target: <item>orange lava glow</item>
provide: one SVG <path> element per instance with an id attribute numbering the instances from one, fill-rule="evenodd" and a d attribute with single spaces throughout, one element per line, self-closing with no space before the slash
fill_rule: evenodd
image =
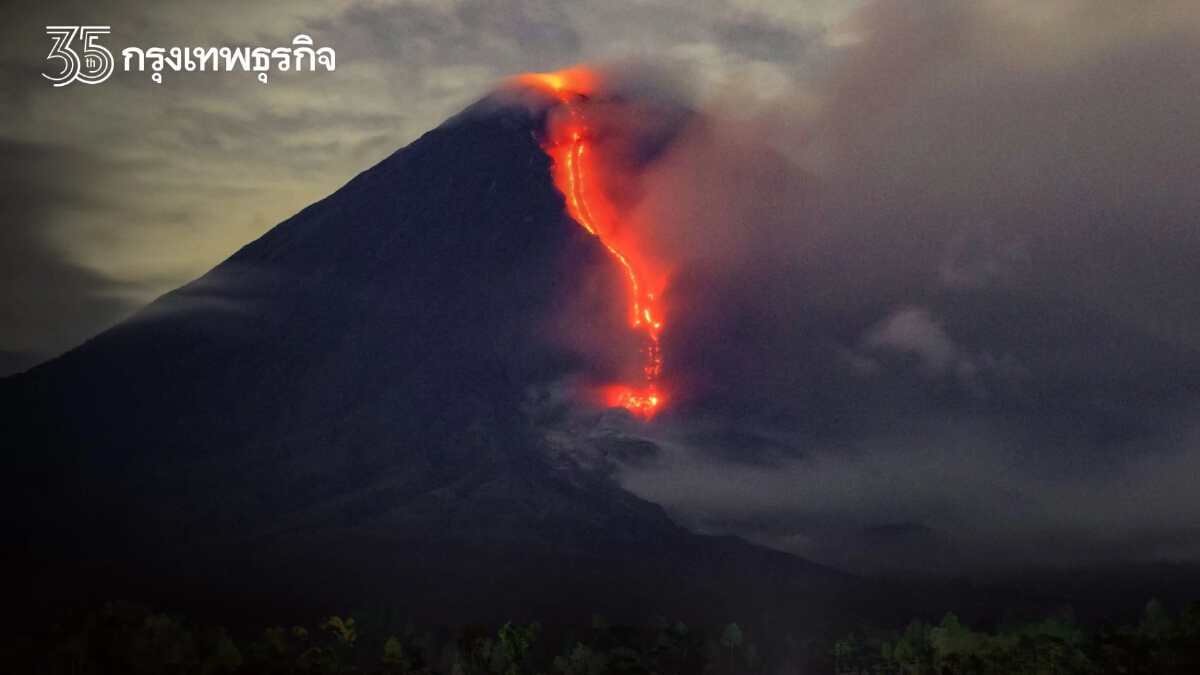
<path id="1" fill-rule="evenodd" d="M 624 270 L 629 281 L 630 299 L 630 325 L 646 337 L 644 384 L 636 388 L 621 385 L 605 388 L 604 396 L 606 405 L 624 407 L 638 417 L 649 419 L 659 410 L 664 400 L 658 388 L 662 366 L 659 337 L 663 324 L 658 298 L 665 284 L 663 275 L 653 273 L 651 262 L 638 255 L 636 247 L 620 235 L 618 214 L 599 189 L 589 178 L 597 169 L 592 157 L 592 140 L 582 108 L 588 97 L 596 91 L 598 76 L 588 68 L 577 67 L 553 73 L 527 74 L 515 78 L 519 84 L 535 88 L 557 99 L 566 109 L 570 119 L 565 123 L 552 125 L 542 147 L 552 159 L 555 184 L 564 196 L 570 215 L 590 233 L 598 238 Z"/>

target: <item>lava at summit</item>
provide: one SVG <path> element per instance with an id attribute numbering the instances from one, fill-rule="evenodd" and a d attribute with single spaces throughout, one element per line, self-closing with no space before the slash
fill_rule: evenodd
<path id="1" fill-rule="evenodd" d="M 665 282 L 665 275 L 656 271 L 653 262 L 640 252 L 628 231 L 620 229 L 621 217 L 593 178 L 600 170 L 594 158 L 595 130 L 589 127 L 586 113 L 588 104 L 598 85 L 599 76 L 588 68 L 576 67 L 552 73 L 522 75 L 515 79 L 518 84 L 535 89 L 554 98 L 565 113 L 560 123 L 549 124 L 541 147 L 553 159 L 553 178 L 558 189 L 563 193 L 569 214 L 592 235 L 597 237 L 625 272 L 628 281 L 630 301 L 630 325 L 645 337 L 644 383 L 639 387 L 616 385 L 604 388 L 605 404 L 623 407 L 642 419 L 649 419 L 662 406 L 663 398 L 659 388 L 662 366 L 659 336 L 664 324 L 659 301 Z"/>

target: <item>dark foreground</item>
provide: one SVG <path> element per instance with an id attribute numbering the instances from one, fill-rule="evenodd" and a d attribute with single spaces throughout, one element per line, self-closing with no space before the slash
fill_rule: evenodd
<path id="1" fill-rule="evenodd" d="M 750 673 L 1006 674 L 1011 675 L 1139 673 L 1180 674 L 1200 672 L 1200 602 L 1190 602 L 1177 612 L 1152 599 L 1138 620 L 1124 624 L 1077 621 L 1069 610 L 1030 620 L 1005 619 L 989 630 L 973 630 L 949 612 L 934 625 L 915 618 L 905 627 L 860 625 L 840 639 L 794 634 L 748 616 L 744 622 L 693 628 L 656 615 L 635 626 L 613 625 L 598 613 L 588 625 L 563 627 L 509 622 L 500 627 L 476 625 L 456 631 L 423 628 L 379 604 L 367 604 L 349 616 L 332 616 L 307 626 L 244 626 L 236 630 L 199 624 L 182 615 L 154 612 L 142 604 L 110 601 L 97 611 L 69 613 L 54 625 L 4 640 L 0 660 L 8 673 L 444 673 L 458 675 L 558 673 L 565 675 L 603 675 L 609 673 Z"/>

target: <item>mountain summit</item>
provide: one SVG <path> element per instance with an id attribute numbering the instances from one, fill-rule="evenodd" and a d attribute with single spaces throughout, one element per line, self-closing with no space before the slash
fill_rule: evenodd
<path id="1" fill-rule="evenodd" d="M 582 268 L 616 271 L 601 243 L 570 219 L 539 140 L 546 118 L 526 107 L 485 99 L 353 179 L 338 191 L 277 226 L 199 279 L 162 297 L 128 320 L 51 362 L 0 382 L 0 421 L 8 438 L 8 526 L 23 552 L 6 578 L 23 580 L 16 592 L 32 603 L 126 597 L 180 606 L 285 612 L 340 608 L 373 599 L 437 621 L 662 612 L 727 619 L 734 606 L 792 605 L 797 614 L 859 583 L 839 573 L 735 539 L 697 536 L 673 524 L 661 510 L 553 450 L 519 405 L 528 386 L 562 376 L 578 364 L 541 337 L 548 314 L 579 287 Z"/>

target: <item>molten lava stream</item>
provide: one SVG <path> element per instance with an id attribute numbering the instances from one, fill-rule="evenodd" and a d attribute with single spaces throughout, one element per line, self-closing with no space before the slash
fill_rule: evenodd
<path id="1" fill-rule="evenodd" d="M 631 252 L 620 247 L 612 235 L 615 230 L 615 212 L 597 190 L 589 189 L 587 165 L 591 143 L 579 106 L 584 97 L 595 89 L 596 75 L 585 68 L 574 68 L 556 73 L 524 75 L 517 81 L 551 94 L 567 108 L 570 123 L 556 126 L 547 136 L 542 148 L 554 159 L 554 183 L 564 195 L 569 214 L 590 233 L 599 239 L 624 270 L 629 281 L 631 326 L 646 337 L 646 352 L 644 369 L 645 385 L 639 389 L 623 386 L 606 387 L 606 404 L 624 407 L 637 416 L 649 420 L 664 402 L 658 388 L 662 364 L 659 340 L 662 322 L 655 294 L 650 286 L 645 261 L 633 261 Z"/>

